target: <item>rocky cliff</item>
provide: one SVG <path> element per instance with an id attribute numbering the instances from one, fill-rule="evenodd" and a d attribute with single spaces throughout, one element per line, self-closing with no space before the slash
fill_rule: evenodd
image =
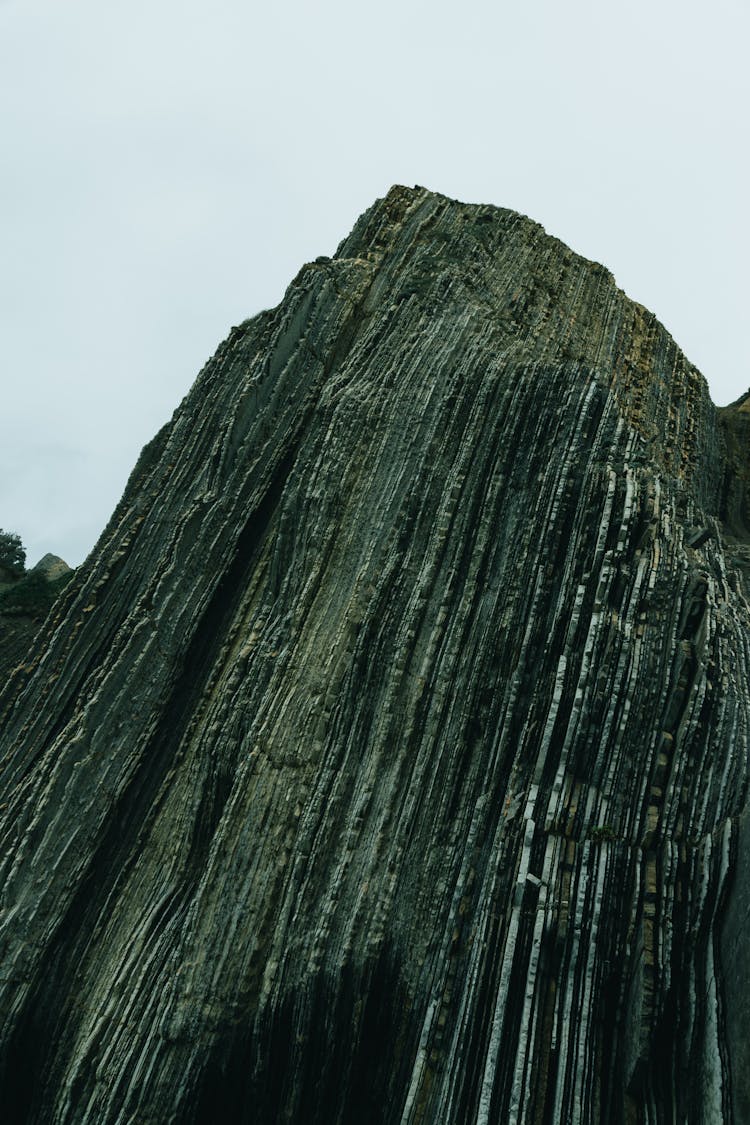
<path id="1" fill-rule="evenodd" d="M 582 259 L 518 213 L 457 203 L 420 189 L 395 188 L 361 218 L 335 255 L 304 266 L 277 308 L 233 329 L 170 422 L 144 451 L 100 543 L 55 604 L 33 665 L 20 667 L 0 700 L 1 1093 L 6 1121 L 98 1125 L 117 1122 L 472 1123 L 747 1121 L 747 1009 L 733 982 L 749 980 L 750 847 L 745 820 L 749 695 L 746 407 L 716 412 L 703 380 L 653 316 L 621 294 L 607 270 Z"/>

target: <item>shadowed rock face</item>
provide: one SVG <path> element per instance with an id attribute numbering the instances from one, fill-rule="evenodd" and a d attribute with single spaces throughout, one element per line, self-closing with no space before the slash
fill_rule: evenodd
<path id="1" fill-rule="evenodd" d="M 26 616 L 8 616 L 0 612 L 0 684 L 4 684 L 9 679 L 17 665 L 22 662 L 24 658 L 33 646 L 40 627 L 40 623 Z"/>
<path id="2" fill-rule="evenodd" d="M 749 635 L 742 562 L 746 548 L 739 409 L 718 415 L 702 379 L 654 318 L 616 289 L 612 277 L 513 212 L 459 204 L 420 189 L 395 188 L 360 219 L 335 256 L 304 266 L 279 307 L 233 329 L 170 422 L 144 451 L 111 522 L 49 618 L 35 665 L 20 668 L 0 701 L 2 886 L 0 1029 L 4 1121 L 97 1125 L 117 1122 L 410 1123 L 721 1121 L 741 1112 L 745 1009 L 733 1002 L 732 981 L 750 976 L 743 924 L 750 859 L 738 845 L 747 773 Z"/>

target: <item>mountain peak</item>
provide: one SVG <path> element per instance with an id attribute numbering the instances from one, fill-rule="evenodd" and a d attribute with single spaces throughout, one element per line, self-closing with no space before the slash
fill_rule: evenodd
<path id="1" fill-rule="evenodd" d="M 335 255 L 303 266 L 278 307 L 233 328 L 170 421 L 143 451 L 105 532 L 52 607 L 33 659 L 17 669 L 0 699 L 0 926 L 4 971 L 0 984 L 0 1091 L 9 1121 L 108 1125 L 123 1121 L 291 1123 L 719 1120 L 729 1104 L 740 1114 L 750 1065 L 743 998 L 750 986 L 746 917 L 750 622 L 742 566 L 745 489 L 742 433 L 721 421 L 702 378 L 653 315 L 624 296 L 606 269 L 580 257 L 524 216 L 397 185 L 360 218 Z"/>

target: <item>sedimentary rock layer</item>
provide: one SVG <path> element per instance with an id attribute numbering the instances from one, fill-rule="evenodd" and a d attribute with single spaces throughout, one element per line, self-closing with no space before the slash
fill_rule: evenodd
<path id="1" fill-rule="evenodd" d="M 0 684 L 6 683 L 19 663 L 23 662 L 33 645 L 40 628 L 40 622 L 26 616 L 3 614 L 0 610 Z"/>
<path id="2" fill-rule="evenodd" d="M 395 188 L 364 215 L 334 256 L 304 266 L 279 307 L 233 329 L 170 422 L 144 451 L 107 529 L 48 620 L 35 666 L 21 668 L 0 700 L 1 1078 L 5 1120 L 90 1125 L 115 1122 L 406 1123 L 721 1121 L 741 1095 L 743 1010 L 732 1004 L 730 972 L 749 972 L 736 851 L 747 776 L 749 616 L 741 566 L 747 538 L 737 411 L 719 416 L 700 377 L 655 318 L 616 289 L 612 277 L 512 211 L 461 205 L 421 189 Z M 727 895 L 736 913 L 720 931 Z"/>

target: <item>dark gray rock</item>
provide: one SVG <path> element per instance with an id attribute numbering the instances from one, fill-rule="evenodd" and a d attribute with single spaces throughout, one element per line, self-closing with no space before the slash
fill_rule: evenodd
<path id="1" fill-rule="evenodd" d="M 747 980 L 741 833 L 747 776 L 748 606 L 736 559 L 747 549 L 736 412 L 718 416 L 702 378 L 652 316 L 617 290 L 612 277 L 513 212 L 459 204 L 421 189 L 395 188 L 360 219 L 335 256 L 304 266 L 279 307 L 233 329 L 170 422 L 145 449 L 100 543 L 55 604 L 34 667 L 23 668 L 0 700 L 1 1055 L 5 1120 L 90 1125 L 115 1122 L 408 1123 L 722 1121 L 741 1100 L 746 1008 L 732 997 L 732 972 Z"/>
<path id="2" fill-rule="evenodd" d="M 9 682 L 14 672 L 27 656 L 32 662 L 36 654 L 35 641 L 40 629 L 40 621 L 25 614 L 5 614 L 0 611 L 0 684 L 5 684 Z"/>
<path id="3" fill-rule="evenodd" d="M 739 820 L 735 834 L 736 850 L 732 886 L 721 936 L 720 953 L 727 999 L 724 1009 L 727 1057 L 731 1070 L 730 1082 L 732 1115 L 726 1118 L 738 1123 L 750 1122 L 750 814 L 746 807 Z"/>

